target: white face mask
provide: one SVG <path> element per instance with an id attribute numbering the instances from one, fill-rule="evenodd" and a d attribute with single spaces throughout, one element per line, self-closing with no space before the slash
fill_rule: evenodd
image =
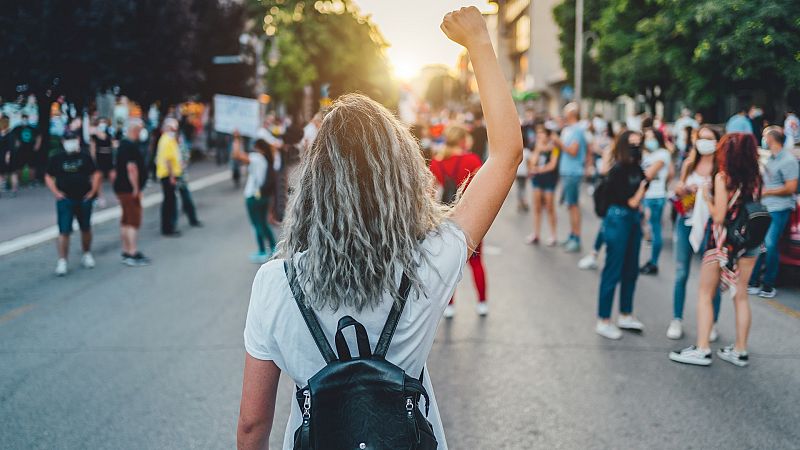
<path id="1" fill-rule="evenodd" d="M 71 140 L 66 140 L 63 142 L 63 146 L 66 153 L 77 153 L 80 149 L 80 144 L 78 139 L 69 139 Z"/>
<path id="2" fill-rule="evenodd" d="M 716 141 L 709 139 L 699 139 L 695 142 L 695 146 L 699 154 L 704 155 L 708 155 L 714 153 L 716 149 Z"/>
<path id="3" fill-rule="evenodd" d="M 100 123 L 97 128 L 99 132 L 104 133 L 106 132 L 108 127 L 107 124 L 103 123 Z"/>
<path id="4" fill-rule="evenodd" d="M 147 130 L 143 128 L 142 128 L 139 133 L 139 138 L 140 142 L 146 142 L 149 136 L 149 134 Z"/>

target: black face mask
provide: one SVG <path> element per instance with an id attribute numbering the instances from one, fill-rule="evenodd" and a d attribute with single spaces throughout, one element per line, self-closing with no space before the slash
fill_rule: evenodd
<path id="1" fill-rule="evenodd" d="M 633 161 L 637 161 L 641 160 L 642 153 L 640 145 L 631 145 L 629 146 L 630 152 L 630 156 Z"/>

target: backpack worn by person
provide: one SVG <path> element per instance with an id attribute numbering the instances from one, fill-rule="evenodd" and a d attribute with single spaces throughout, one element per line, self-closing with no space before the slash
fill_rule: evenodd
<path id="1" fill-rule="evenodd" d="M 608 177 L 606 176 L 600 176 L 597 184 L 593 192 L 594 210 L 598 217 L 603 218 L 606 214 L 610 206 L 609 186 Z"/>
<path id="2" fill-rule="evenodd" d="M 459 186 L 458 185 L 457 177 L 463 157 L 462 156 L 458 156 L 452 176 L 445 170 L 444 162 L 439 160 L 438 164 L 440 164 L 443 178 L 443 189 L 441 198 L 441 202 L 448 205 L 451 205 L 455 203 L 458 193 Z"/>
<path id="3" fill-rule="evenodd" d="M 738 252 L 742 252 L 757 247 L 764 241 L 771 222 L 771 217 L 765 206 L 759 201 L 751 200 L 743 202 L 736 215 L 727 221 L 726 232 L 726 240 Z M 735 203 L 741 192 L 739 188 L 735 193 L 731 200 L 730 205 Z"/>
<path id="4" fill-rule="evenodd" d="M 267 167 L 265 171 L 265 177 L 263 182 L 259 189 L 261 198 L 272 198 L 277 191 L 277 178 L 279 175 L 278 171 L 274 170 L 273 163 L 268 160 L 267 163 Z"/>
<path id="5" fill-rule="evenodd" d="M 419 408 L 421 396 L 430 404 L 427 392 L 422 383 L 422 374 L 418 380 L 408 375 L 399 367 L 384 359 L 410 290 L 410 281 L 404 273 L 400 286 L 401 302 L 394 305 L 384 326 L 374 352 L 371 351 L 365 327 L 349 315 L 339 319 L 335 340 L 338 357 L 333 351 L 313 311 L 306 306 L 303 292 L 295 276 L 293 263 L 290 259 L 284 262 L 284 268 L 295 300 L 318 348 L 325 360 L 326 366 L 309 379 L 305 388 L 297 388 L 296 396 L 302 415 L 302 425 L 295 431 L 294 450 L 338 450 L 361 449 L 390 450 L 402 449 L 417 450 L 436 450 L 437 444 L 431 424 L 426 420 L 428 405 L 424 416 Z M 359 356 L 352 356 L 342 331 L 349 326 L 355 327 Z"/>

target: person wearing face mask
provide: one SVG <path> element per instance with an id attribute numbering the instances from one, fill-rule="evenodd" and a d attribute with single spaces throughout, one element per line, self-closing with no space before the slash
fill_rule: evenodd
<path id="1" fill-rule="evenodd" d="M 176 133 L 178 129 L 178 121 L 172 117 L 164 120 L 162 136 L 158 140 L 156 155 L 156 176 L 160 181 L 164 198 L 161 207 L 161 233 L 165 236 L 178 237 L 181 233 L 176 229 L 177 221 L 177 202 L 176 191 L 178 179 L 183 173 Z"/>
<path id="2" fill-rule="evenodd" d="M 81 233 L 82 252 L 81 265 L 86 268 L 94 268 L 95 261 L 91 253 L 92 234 L 91 229 L 91 217 L 93 202 L 100 188 L 101 175 L 89 154 L 80 151 L 80 137 L 70 129 L 64 133 L 62 144 L 65 151 L 50 158 L 46 172 L 45 183 L 55 197 L 59 232 L 57 243 L 59 257 L 55 272 L 59 277 L 68 273 L 68 263 L 69 243 L 73 225 L 73 220 L 77 219 Z"/>
<path id="3" fill-rule="evenodd" d="M 640 205 L 644 197 L 647 186 L 645 174 L 641 167 L 641 133 L 626 130 L 619 135 L 614 145 L 613 154 L 614 164 L 608 172 L 606 181 L 607 185 L 603 191 L 609 206 L 602 223 L 603 239 L 607 248 L 606 260 L 601 275 L 598 303 L 598 320 L 596 326 L 596 333 L 606 338 L 615 340 L 623 338 L 621 329 L 641 332 L 645 326 L 633 316 L 633 299 L 639 271 L 639 256 L 642 238 Z M 614 293 L 620 284 L 619 316 L 616 326 L 611 320 Z"/>
<path id="4" fill-rule="evenodd" d="M 704 126 L 699 129 L 697 139 L 687 158 L 682 165 L 678 182 L 675 188 L 675 196 L 673 200 L 677 214 L 674 229 L 674 240 L 673 244 L 675 261 L 675 277 L 673 297 L 673 318 L 667 329 L 667 338 L 672 339 L 679 339 L 684 336 L 682 323 L 686 294 L 686 286 L 692 263 L 692 256 L 699 253 L 706 246 L 702 243 L 697 249 L 693 248 L 690 241 L 693 225 L 692 217 L 697 199 L 698 190 L 702 187 L 706 188 L 710 186 L 715 168 L 715 154 L 718 137 L 717 132 L 709 127 Z M 716 323 L 718 318 L 720 307 L 720 296 L 718 291 L 713 298 L 713 309 L 714 325 L 711 331 L 710 341 L 715 342 L 718 338 Z M 708 217 L 699 221 L 704 227 Z"/>
<path id="5" fill-rule="evenodd" d="M 644 148 L 642 160 L 642 165 L 646 178 L 650 180 L 649 187 L 645 195 L 643 205 L 649 213 L 649 222 L 652 239 L 651 259 L 639 270 L 643 275 L 656 275 L 658 271 L 658 262 L 663 243 L 662 234 L 662 217 L 667 195 L 666 185 L 671 163 L 671 156 L 665 145 L 663 134 L 652 128 L 647 128 L 644 134 Z"/>
<path id="6" fill-rule="evenodd" d="M 446 128 L 443 133 L 445 144 L 440 155 L 431 161 L 430 169 L 443 190 L 442 202 L 451 204 L 457 201 L 458 194 L 457 190 L 463 185 L 468 184 L 473 175 L 479 170 L 482 164 L 480 158 L 467 150 L 471 147 L 471 136 L 465 128 L 459 125 L 451 125 Z M 479 243 L 467 261 L 471 268 L 478 296 L 477 313 L 482 316 L 488 314 L 488 305 L 486 299 L 486 287 L 485 272 L 481 257 L 482 244 Z M 444 317 L 448 319 L 454 317 L 454 297 L 452 297 L 444 312 Z"/>
<path id="7" fill-rule="evenodd" d="M 96 164 L 105 179 L 109 178 L 110 174 L 114 167 L 113 162 L 113 139 L 109 131 L 109 125 L 107 119 L 104 118 L 99 120 L 94 132 L 91 136 L 90 147 L 91 154 L 95 158 Z"/>
<path id="8" fill-rule="evenodd" d="M 765 128 L 761 148 L 768 149 L 770 153 L 763 171 L 764 188 L 762 192 L 762 202 L 771 216 L 771 222 L 764 242 L 766 249 L 766 253 L 761 254 L 758 258 L 749 283 L 748 293 L 764 298 L 772 298 L 776 296 L 777 292 L 774 286 L 779 266 L 779 251 L 778 244 L 789 221 L 790 216 L 796 205 L 795 196 L 798 185 L 798 162 L 789 149 L 785 148 L 785 138 L 782 128 L 775 126 Z"/>

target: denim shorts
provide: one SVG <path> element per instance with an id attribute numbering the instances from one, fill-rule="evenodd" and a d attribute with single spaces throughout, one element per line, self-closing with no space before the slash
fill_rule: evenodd
<path id="1" fill-rule="evenodd" d="M 71 234 L 73 230 L 72 226 L 73 220 L 77 218 L 80 230 L 84 232 L 91 230 L 91 217 L 93 200 L 75 200 L 64 198 L 66 199 L 57 200 L 56 204 L 59 233 L 63 235 Z"/>
<path id="2" fill-rule="evenodd" d="M 540 190 L 546 192 L 554 192 L 556 187 L 556 182 L 540 182 L 534 177 L 531 182 L 533 189 Z"/>
<path id="3" fill-rule="evenodd" d="M 578 205 L 581 182 L 582 182 L 582 176 L 561 176 L 562 184 L 562 192 L 560 202 L 569 206 L 573 206 Z"/>

